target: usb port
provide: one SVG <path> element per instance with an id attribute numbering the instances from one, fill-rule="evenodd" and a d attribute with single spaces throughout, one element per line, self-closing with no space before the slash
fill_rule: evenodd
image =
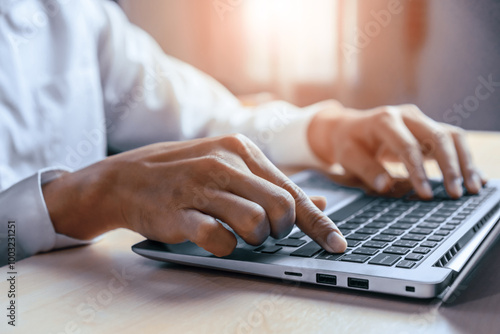
<path id="1" fill-rule="evenodd" d="M 365 279 L 354 278 L 348 277 L 348 287 L 351 287 L 363 289 L 369 289 L 369 281 Z"/>
<path id="2" fill-rule="evenodd" d="M 320 273 L 316 274 L 316 282 L 319 283 L 331 285 L 336 285 L 337 283 L 337 278 L 335 275 L 319 274 Z"/>

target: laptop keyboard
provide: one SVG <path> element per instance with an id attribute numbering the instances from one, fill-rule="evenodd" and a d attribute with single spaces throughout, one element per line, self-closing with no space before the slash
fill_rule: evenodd
<path id="1" fill-rule="evenodd" d="M 301 231 L 294 232 L 285 238 L 258 247 L 254 251 L 267 254 L 288 254 L 292 256 L 324 260 L 349 262 L 409 269 L 416 267 L 423 260 L 466 220 L 495 189 L 484 187 L 477 196 L 466 194 L 458 200 L 451 200 L 447 195 L 442 184 L 434 188 L 434 199 L 430 201 L 419 201 L 409 197 L 403 199 L 381 198 L 376 199 L 352 215 L 341 221 L 335 222 L 347 240 L 348 247 L 345 253 L 339 254 L 330 253 L 324 250 Z"/>

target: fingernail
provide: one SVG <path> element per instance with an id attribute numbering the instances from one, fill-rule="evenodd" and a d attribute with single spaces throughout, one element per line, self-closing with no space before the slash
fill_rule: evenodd
<path id="1" fill-rule="evenodd" d="M 382 193 L 386 191 L 389 185 L 390 180 L 388 175 L 384 173 L 382 173 L 375 178 L 374 183 L 374 188 L 378 193 Z"/>
<path id="2" fill-rule="evenodd" d="M 427 198 L 432 198 L 433 196 L 433 192 L 431 187 L 428 181 L 423 181 L 421 185 L 421 188 L 422 192 L 426 199 Z"/>
<path id="3" fill-rule="evenodd" d="M 347 246 L 347 242 L 346 242 L 345 238 L 338 233 L 334 231 L 329 234 L 327 238 L 327 243 L 333 251 L 335 253 L 340 253 L 344 252 Z"/>
<path id="4" fill-rule="evenodd" d="M 455 178 L 451 183 L 449 187 L 452 194 L 457 196 L 460 197 L 463 195 L 462 180 L 458 178 Z"/>

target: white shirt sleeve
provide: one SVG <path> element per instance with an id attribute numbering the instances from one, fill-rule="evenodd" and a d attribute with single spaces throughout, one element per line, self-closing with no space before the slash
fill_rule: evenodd
<path id="1" fill-rule="evenodd" d="M 107 23 L 101 32 L 99 42 L 99 57 L 101 78 L 106 106 L 107 133 L 110 146 L 122 150 L 134 148 L 154 142 L 162 141 L 181 140 L 232 133 L 242 133 L 254 141 L 274 163 L 281 165 L 322 165 L 310 148 L 307 139 L 307 128 L 313 115 L 318 111 L 318 107 L 299 108 L 282 101 L 265 104 L 254 108 L 243 107 L 234 95 L 211 77 L 189 65 L 165 54 L 152 37 L 139 28 L 129 22 L 125 15 L 114 3 L 103 3 Z"/>
<path id="2" fill-rule="evenodd" d="M 0 267 L 7 264 L 8 233 L 7 226 L 8 222 L 14 222 L 15 228 L 15 246 L 16 252 L 15 256 L 17 261 L 41 252 L 45 252 L 56 249 L 87 244 L 92 241 L 82 241 L 55 233 L 43 196 L 41 186 L 42 185 L 58 177 L 63 170 L 61 169 L 52 169 L 48 168 L 39 171 L 33 175 L 17 183 L 0 193 L 0 220 L 2 228 L 0 232 Z"/>

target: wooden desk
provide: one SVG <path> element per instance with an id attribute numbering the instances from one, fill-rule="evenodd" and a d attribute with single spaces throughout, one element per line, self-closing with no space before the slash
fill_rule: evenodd
<path id="1" fill-rule="evenodd" d="M 1 308 L 0 333 L 248 333 L 402 333 L 500 333 L 500 268 L 499 264 L 500 244 L 484 259 L 475 280 L 453 306 L 441 306 L 438 300 L 422 301 L 282 282 L 283 281 L 161 263 L 136 256 L 129 247 L 144 238 L 130 231 L 119 230 L 108 234 L 102 241 L 91 246 L 38 255 L 18 262 L 18 326 L 14 329 L 6 325 L 6 267 L 0 268 L 0 303 Z M 470 139 L 476 161 L 490 177 L 500 178 L 500 134 L 484 133 L 470 133 Z"/>

